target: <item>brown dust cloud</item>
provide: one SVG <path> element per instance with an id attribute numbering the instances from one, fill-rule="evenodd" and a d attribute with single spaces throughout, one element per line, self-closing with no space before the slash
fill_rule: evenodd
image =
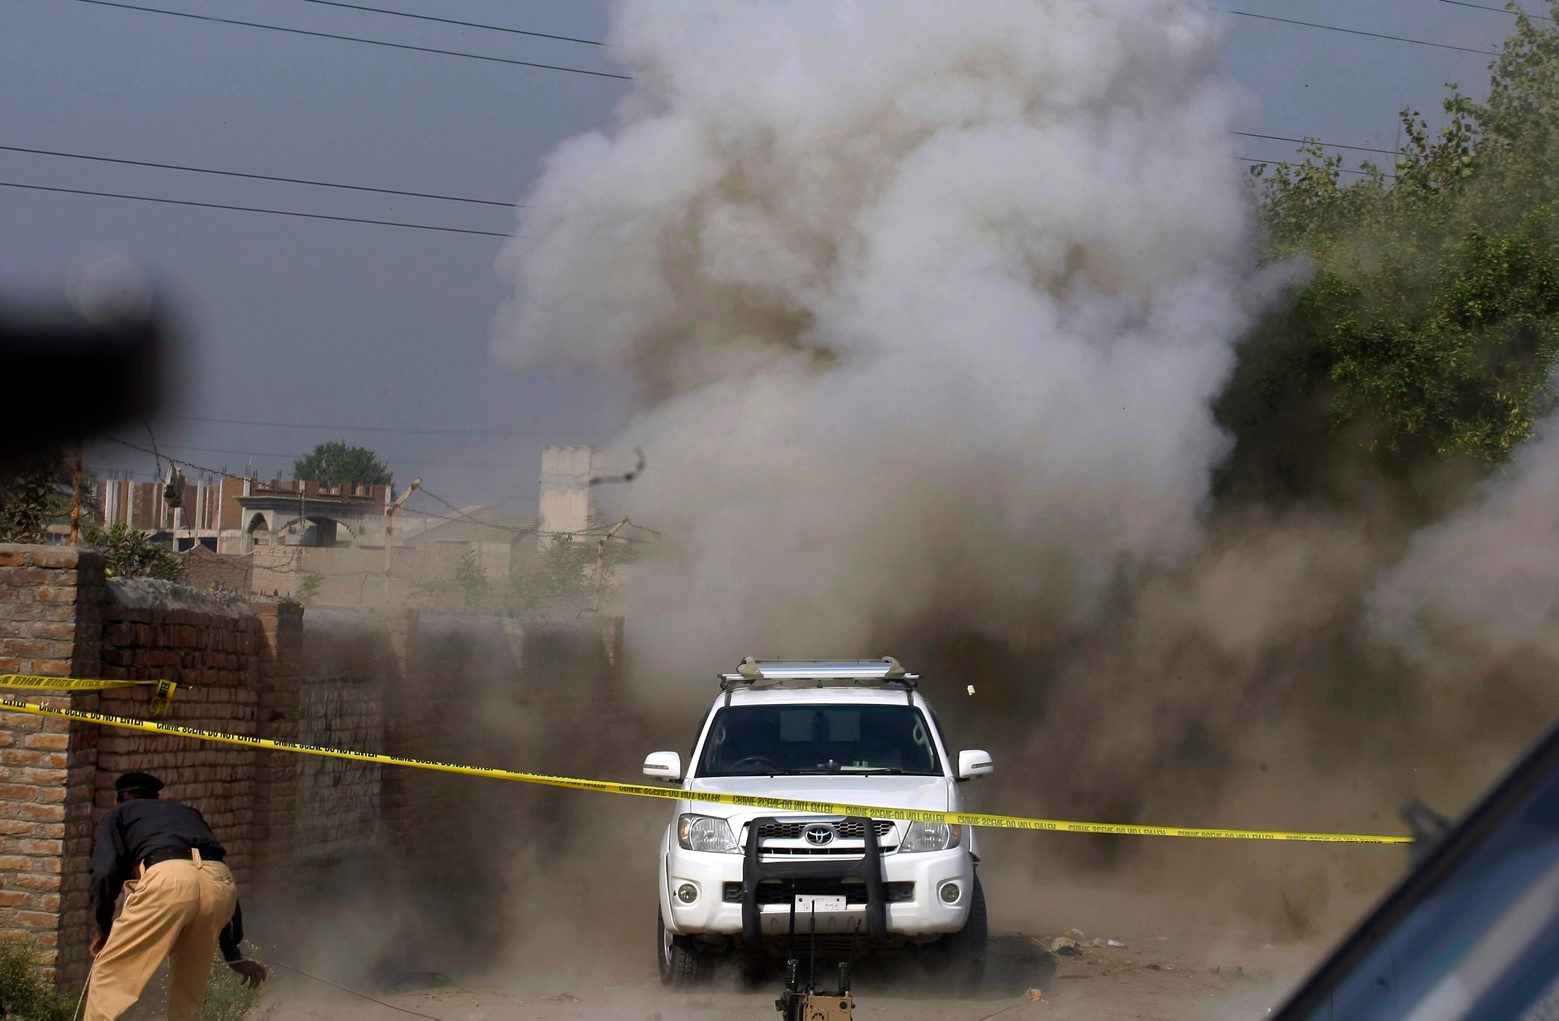
<path id="1" fill-rule="evenodd" d="M 623 776 L 652 748 L 685 749 L 718 670 L 742 657 L 898 657 L 921 671 L 957 746 L 992 749 L 1000 775 L 971 794 L 990 811 L 1099 821 L 1395 833 L 1410 796 L 1451 814 L 1464 808 L 1554 716 L 1559 562 L 1559 430 L 1548 426 L 1507 471 L 1463 488 L 1436 521 L 1399 512 L 1365 483 L 1355 504 L 1312 504 L 1219 482 L 1236 440 L 1216 415 L 1250 330 L 1307 269 L 1259 264 L 1255 202 L 1228 134 L 1252 100 L 1215 66 L 1220 37 L 1211 9 L 1193 0 L 990 0 L 962 5 L 849 0 L 680 4 L 626 0 L 618 6 L 608 44 L 634 80 L 610 127 L 565 141 L 548 157 L 497 265 L 513 292 L 494 330 L 497 357 L 513 368 L 584 361 L 630 381 L 635 413 L 614 447 L 644 449 L 650 467 L 607 507 L 661 533 L 622 574 L 615 610 L 627 619 L 627 658 L 641 722 L 618 735 Z M 1274 940 L 1332 936 L 1405 866 L 1399 850 L 990 833 L 985 839 L 997 928 L 1065 932 L 1077 889 L 1153 892 L 1150 910 L 1226 920 L 1226 930 Z M 546 818 L 563 845 L 515 845 L 507 893 L 529 917 L 579 910 L 575 890 L 589 888 L 595 952 L 649 964 L 654 845 L 664 810 L 576 799 Z M 508 944 L 515 960 L 565 969 L 577 958 L 537 932 Z M 561 868 L 547 846 L 577 849 Z"/>

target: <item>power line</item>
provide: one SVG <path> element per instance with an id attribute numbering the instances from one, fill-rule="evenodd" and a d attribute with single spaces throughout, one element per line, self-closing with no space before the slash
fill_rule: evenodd
<path id="1" fill-rule="evenodd" d="M 631 80 L 633 76 L 593 70 L 390 42 L 191 13 L 144 7 L 115 0 L 75 0 L 77 2 L 231 25 L 429 53 L 459 57 L 622 80 Z M 1218 12 L 1316 29 L 1488 56 L 1495 55 L 1495 51 L 1436 42 L 1226 8 L 1214 7 Z M 596 40 L 551 35 L 498 26 L 418 15 L 326 0 L 303 0 L 311 3 L 488 29 L 596 45 L 605 45 Z"/>
<path id="2" fill-rule="evenodd" d="M 1523 11 L 1512 11 L 1506 8 L 1488 6 L 1463 0 L 1440 0 L 1443 2 L 1459 6 L 1509 15 L 1514 17 L 1524 14 L 1530 19 L 1553 22 L 1555 19 L 1541 15 L 1533 14 Z"/>
<path id="3" fill-rule="evenodd" d="M 221 176 L 287 183 L 392 195 L 486 205 L 511 209 L 515 207 L 515 203 L 456 196 L 357 185 L 182 165 L 8 145 L 0 145 L 0 150 L 37 155 L 180 171 Z"/>
<path id="4" fill-rule="evenodd" d="M 221 469 L 216 469 L 172 457 L 157 450 L 114 437 L 103 437 L 105 441 L 152 455 L 160 460 L 166 460 L 174 464 L 209 474 L 227 478 L 244 479 L 247 477 L 234 474 Z M 199 449 L 177 447 L 173 449 Z"/>
<path id="5" fill-rule="evenodd" d="M 503 26 L 480 23 L 386 9 L 331 0 L 301 0 L 305 2 L 325 6 L 368 12 L 439 23 L 489 30 L 518 35 L 597 46 L 605 46 L 602 41 L 552 34 Z"/>
<path id="6" fill-rule="evenodd" d="M 468 462 L 409 458 L 381 455 L 383 459 L 394 464 L 510 470 L 516 470 L 523 465 L 486 462 Z M 165 445 L 163 449 L 172 449 L 202 453 L 213 453 L 249 457 L 264 457 L 295 461 L 300 455 L 291 453 L 215 448 L 175 444 Z M 111 442 L 132 446 L 124 441 L 111 438 Z M 170 459 L 164 453 L 163 459 Z M 216 474 L 230 474 L 220 472 Z"/>
<path id="7" fill-rule="evenodd" d="M 169 414 L 158 417 L 173 420 L 235 425 L 290 428 L 323 431 L 339 430 L 348 431 L 430 435 L 466 436 L 525 437 L 564 436 L 598 437 L 606 434 L 595 432 L 581 432 L 570 430 L 490 430 L 375 426 L 351 424 L 328 424 L 248 420 Z"/>
<path id="8" fill-rule="evenodd" d="M 476 204 L 512 209 L 517 204 L 500 201 L 288 177 L 190 166 L 0 144 L 0 150 L 20 153 L 188 172 L 220 176 L 306 185 L 382 194 Z M 1399 150 L 1332 142 L 1321 139 L 1290 137 L 1244 131 L 1230 131 L 1235 135 L 1256 139 L 1291 142 L 1297 144 L 1315 143 L 1330 148 L 1371 152 L 1397 156 L 1413 156 Z M 453 230 L 449 228 L 407 224 L 391 224 L 387 221 L 362 220 L 358 222 L 417 227 L 422 229 Z M 256 212 L 266 211 L 284 215 L 311 216 L 319 215 L 275 210 L 247 209 Z M 235 424 L 268 425 L 282 425 L 286 423 L 241 422 Z M 406 430 L 404 432 L 437 432 L 441 430 Z M 474 431 L 456 430 L 454 434 L 466 434 Z M 495 435 L 524 435 L 512 433 L 498 433 Z M 147 200 L 172 202 L 179 200 Z M 354 428 L 330 426 L 329 428 Z"/>
<path id="9" fill-rule="evenodd" d="M 610 526 L 605 527 L 599 526 L 571 531 L 542 530 L 539 523 L 528 526 L 513 526 L 481 521 L 457 506 L 423 486 L 417 492 L 429 497 L 448 508 L 454 514 L 443 514 L 416 509 L 412 513 L 441 520 L 461 520 L 479 527 L 512 533 L 519 537 L 531 535 L 548 536 L 590 537 L 603 536 L 610 530 Z M 660 537 L 664 534 L 656 530 L 627 521 L 628 526 Z M 641 543 L 646 541 L 627 536 L 614 536 L 630 543 Z"/>
<path id="10" fill-rule="evenodd" d="M 1365 146 L 1329 142 L 1324 140 L 1312 138 L 1298 138 L 1242 131 L 1231 131 L 1232 134 L 1250 138 L 1290 142 L 1300 144 L 1314 143 L 1326 147 L 1379 153 L 1396 156 L 1404 156 L 1416 158 L 1415 154 L 1407 153 L 1400 150 L 1394 150 Z"/>
<path id="11" fill-rule="evenodd" d="M 1304 27 L 1411 44 L 1490 56 L 1497 55 L 1496 51 L 1435 42 L 1319 23 L 1298 20 L 1226 8 L 1215 7 L 1211 9 L 1224 13 Z"/>
<path id="12" fill-rule="evenodd" d="M 511 65 L 559 71 L 603 78 L 628 80 L 629 76 L 607 72 L 457 51 L 294 28 L 207 15 L 145 7 L 113 0 L 76 0 L 76 2 L 228 25 L 248 27 L 290 34 L 358 43 L 416 52 L 444 55 Z"/>
<path id="13" fill-rule="evenodd" d="M 1284 161 L 1237 156 L 1234 158 L 1248 163 L 1261 165 L 1274 164 L 1290 166 L 1299 166 L 1299 164 L 1289 164 Z M 1366 176 L 1372 176 L 1370 171 L 1356 170 L 1339 167 L 1332 167 L 1331 169 L 1339 173 Z M 1396 174 L 1382 172 L 1382 176 L 1389 178 L 1397 178 Z"/>
<path id="14" fill-rule="evenodd" d="M 252 207 L 89 190 L 0 181 L 0 187 L 6 187 L 78 195 L 102 197 L 165 204 L 286 216 L 309 219 L 367 224 L 452 233 L 505 238 L 511 237 L 508 233 L 403 222 L 256 207 Z M 98 2 L 98 0 L 83 0 L 83 2 Z"/>

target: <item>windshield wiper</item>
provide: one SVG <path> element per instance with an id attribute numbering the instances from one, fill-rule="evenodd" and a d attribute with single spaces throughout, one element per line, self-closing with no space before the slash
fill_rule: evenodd
<path id="1" fill-rule="evenodd" d="M 843 766 L 841 772 L 859 775 L 881 774 L 900 775 L 905 773 L 905 769 L 898 767 L 861 767 Z"/>

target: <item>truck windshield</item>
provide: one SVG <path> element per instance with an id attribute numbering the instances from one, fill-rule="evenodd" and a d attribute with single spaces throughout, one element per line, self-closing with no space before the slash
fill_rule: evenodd
<path id="1" fill-rule="evenodd" d="M 779 705 L 722 708 L 710 728 L 696 775 L 709 777 L 790 774 L 884 773 L 918 775 L 941 775 L 938 756 L 928 726 L 919 709 L 911 706 Z"/>

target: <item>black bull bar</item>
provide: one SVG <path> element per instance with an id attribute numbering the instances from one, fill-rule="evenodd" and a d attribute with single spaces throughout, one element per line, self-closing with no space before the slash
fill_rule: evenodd
<path id="1" fill-rule="evenodd" d="M 771 816 L 754 818 L 749 824 L 743 863 L 742 908 L 743 938 L 747 943 L 756 943 L 762 940 L 761 913 L 757 898 L 760 883 L 768 879 L 791 881 L 802 879 L 861 879 L 867 894 L 866 916 L 868 934 L 875 943 L 886 936 L 886 911 L 880 847 L 873 820 L 855 816 L 843 818 L 842 823 L 858 822 L 862 824 L 864 844 L 860 858 L 827 856 L 777 861 L 761 861 L 761 828 L 767 824 L 780 824 L 781 820 Z"/>

